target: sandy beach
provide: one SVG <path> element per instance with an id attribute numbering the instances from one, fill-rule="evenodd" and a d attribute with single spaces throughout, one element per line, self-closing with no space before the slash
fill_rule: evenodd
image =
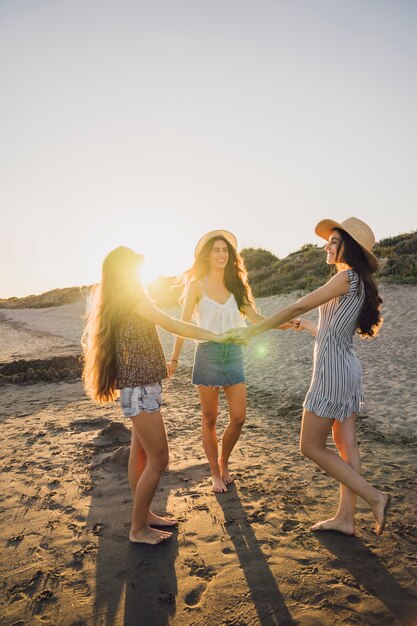
<path id="1" fill-rule="evenodd" d="M 338 490 L 335 482 L 298 453 L 298 442 L 302 401 L 310 381 L 314 339 L 306 333 L 272 331 L 259 337 L 245 349 L 248 396 L 248 419 L 232 457 L 231 468 L 236 479 L 226 495 L 211 492 L 206 460 L 201 445 L 198 395 L 190 382 L 193 344 L 187 340 L 177 375 L 164 383 L 164 411 L 170 447 L 170 465 L 158 490 L 154 508 L 157 513 L 168 512 L 180 520 L 171 540 L 156 547 L 128 543 L 131 503 L 126 471 L 131 424 L 122 417 L 118 403 L 100 406 L 86 398 L 79 378 L 67 376 L 33 384 L 13 384 L 12 375 L 3 380 L 0 419 L 2 425 L 1 468 L 1 575 L 0 626 L 46 625 L 81 626 L 99 625 L 152 626 L 231 625 L 236 626 L 275 625 L 330 626 L 340 624 L 417 626 L 417 495 L 416 488 L 417 362 L 416 357 L 417 287 L 382 286 L 384 324 L 379 337 L 373 341 L 355 340 L 364 371 L 365 404 L 358 423 L 363 476 L 394 496 L 386 531 L 380 538 L 374 535 L 372 517 L 363 501 L 359 501 L 355 537 L 309 532 L 310 524 L 329 515 L 337 508 Z M 0 310 L 0 366 L 55 357 L 78 356 L 85 302 L 81 301 L 53 309 Z M 257 305 L 264 315 L 293 300 L 295 295 L 259 299 Z M 218 431 L 226 424 L 227 411 L 222 398 Z M 173 338 L 161 331 L 167 358 Z"/>

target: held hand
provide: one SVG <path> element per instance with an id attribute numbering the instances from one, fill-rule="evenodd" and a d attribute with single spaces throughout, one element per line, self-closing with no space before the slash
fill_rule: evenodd
<path id="1" fill-rule="evenodd" d="M 223 333 L 219 334 L 214 333 L 215 337 L 213 340 L 219 343 L 233 343 L 245 345 L 248 342 L 252 335 L 250 328 L 233 328 Z"/>
<path id="2" fill-rule="evenodd" d="M 277 328 L 281 330 L 285 330 L 292 329 L 294 328 L 293 323 L 296 320 L 292 320 L 290 321 L 285 323 L 278 326 Z"/>
<path id="3" fill-rule="evenodd" d="M 167 367 L 168 375 L 169 377 L 173 376 L 176 370 L 178 365 L 178 361 L 170 359 L 172 360 L 167 363 Z"/>
<path id="4" fill-rule="evenodd" d="M 229 330 L 222 333 L 212 333 L 213 337 L 211 340 L 217 343 L 233 343 L 235 339 L 232 339 L 232 329 Z"/>
<path id="5" fill-rule="evenodd" d="M 237 328 L 233 328 L 229 330 L 225 334 L 227 342 L 234 343 L 242 345 L 246 345 L 252 336 L 252 332 L 250 328 L 244 328 L 241 327 Z"/>
<path id="6" fill-rule="evenodd" d="M 231 330 L 221 333 L 215 333 L 215 337 L 213 340 L 218 343 L 231 343 L 233 342 Z"/>
<path id="7" fill-rule="evenodd" d="M 297 319 L 292 320 L 292 327 L 295 331 L 299 332 L 303 330 L 305 330 L 305 320 L 301 318 Z"/>
<path id="8" fill-rule="evenodd" d="M 292 320 L 293 329 L 298 332 L 303 330 L 307 331 L 312 335 L 316 337 L 317 335 L 318 329 L 317 325 L 312 322 L 309 320 L 301 318 L 297 319 Z"/>

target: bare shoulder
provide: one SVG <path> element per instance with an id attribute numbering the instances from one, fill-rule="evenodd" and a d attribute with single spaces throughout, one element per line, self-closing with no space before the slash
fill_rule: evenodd
<path id="1" fill-rule="evenodd" d="M 349 277 L 349 270 L 343 270 L 345 271 L 340 271 L 336 273 L 333 277 L 332 276 L 326 284 L 331 286 L 337 289 L 341 289 L 343 294 L 348 292 L 350 280 Z"/>
<path id="2" fill-rule="evenodd" d="M 187 297 L 191 298 L 196 301 L 200 300 L 203 295 L 203 289 L 200 281 L 198 280 L 194 280 L 189 284 L 187 292 Z"/>

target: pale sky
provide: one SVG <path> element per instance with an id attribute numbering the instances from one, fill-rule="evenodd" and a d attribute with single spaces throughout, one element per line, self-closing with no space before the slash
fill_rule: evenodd
<path id="1" fill-rule="evenodd" d="M 223 227 L 234 232 L 241 247 L 262 247 L 282 258 L 305 243 L 320 243 L 313 230 L 316 221 L 328 217 L 339 220 L 355 215 L 371 224 L 377 239 L 417 229 L 417 4 L 416 0 L 85 0 L 0 0 L 0 195 L 1 217 L 0 246 L 0 297 L 16 296 L 99 281 L 102 258 L 115 246 L 125 244 L 146 255 L 149 276 L 178 274 L 192 263 L 195 243 L 206 231 Z"/>

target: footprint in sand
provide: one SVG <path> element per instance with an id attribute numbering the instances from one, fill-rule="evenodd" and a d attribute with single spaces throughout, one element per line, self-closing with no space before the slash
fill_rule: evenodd
<path id="1" fill-rule="evenodd" d="M 182 538 L 180 541 L 180 544 L 182 548 L 191 548 L 196 549 L 196 544 L 192 541 L 186 538 Z"/>
<path id="2" fill-rule="evenodd" d="M 352 595 L 348 595 L 346 599 L 347 601 L 348 602 L 352 604 L 357 604 L 361 602 L 361 598 L 359 596 L 351 594 Z"/>
<path id="3" fill-rule="evenodd" d="M 100 522 L 97 523 L 96 523 L 92 526 L 91 530 L 93 534 L 98 536 L 102 535 L 103 531 L 104 527 L 105 529 L 105 524 Z"/>
<path id="4" fill-rule="evenodd" d="M 84 578 L 80 580 L 74 580 L 66 582 L 66 586 L 71 590 L 75 604 L 79 604 L 83 599 L 87 598 L 91 598 L 91 589 L 88 583 Z"/>
<path id="5" fill-rule="evenodd" d="M 207 587 L 206 583 L 200 583 L 194 587 L 191 591 L 187 593 L 184 600 L 186 605 L 190 607 L 194 607 L 199 604 L 202 596 Z"/>
<path id="6" fill-rule="evenodd" d="M 47 487 L 50 489 L 54 489 L 55 488 L 61 484 L 61 481 L 57 479 L 52 479 L 47 483 Z M 49 495 L 53 495 L 51 492 Z M 54 494 L 57 492 L 53 492 Z"/>
<path id="7" fill-rule="evenodd" d="M 300 524 L 298 521 L 294 520 L 286 520 L 282 525 L 281 527 L 284 532 L 289 532 L 294 529 L 300 526 Z"/>
<path id="8" fill-rule="evenodd" d="M 51 551 L 53 552 L 55 550 L 53 546 L 50 546 L 48 542 L 47 542 L 44 537 L 41 542 L 39 544 L 39 548 L 45 551 Z"/>
<path id="9" fill-rule="evenodd" d="M 31 612 L 35 615 L 40 613 L 45 610 L 45 605 L 48 605 L 52 603 L 56 603 L 57 601 L 56 597 L 51 589 L 44 589 L 33 598 L 29 604 Z"/>
<path id="10" fill-rule="evenodd" d="M 194 506 L 195 509 L 201 511 L 209 511 L 209 506 L 206 504 L 199 504 Z"/>
<path id="11" fill-rule="evenodd" d="M 17 584 L 12 586 L 8 593 L 12 598 L 20 594 L 29 595 L 33 595 L 36 591 L 44 577 L 44 573 L 42 570 L 38 570 L 30 579 L 26 579 Z"/>
<path id="12" fill-rule="evenodd" d="M 197 563 L 199 562 L 190 559 L 186 561 L 186 563 L 190 569 L 190 576 L 194 576 L 208 580 L 211 580 L 215 574 L 213 567 L 209 566 L 206 566 L 204 562 Z"/>
<path id="13" fill-rule="evenodd" d="M 10 537 L 7 542 L 6 547 L 7 547 L 18 544 L 19 543 L 24 539 L 24 537 L 23 533 L 19 533 Z"/>
<path id="14" fill-rule="evenodd" d="M 187 493 L 187 496 L 192 499 L 196 499 L 200 498 L 202 494 L 201 493 L 197 491 L 193 491 L 189 490 Z"/>

